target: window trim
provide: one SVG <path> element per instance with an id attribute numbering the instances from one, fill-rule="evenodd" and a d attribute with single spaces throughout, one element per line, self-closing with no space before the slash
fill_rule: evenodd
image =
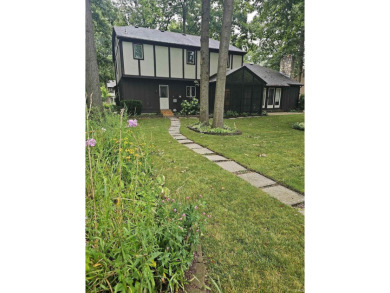
<path id="1" fill-rule="evenodd" d="M 191 98 L 196 97 L 196 86 L 186 86 L 186 98 Z M 187 89 L 190 88 L 190 96 L 187 95 Z M 192 88 L 194 88 L 194 95 L 192 95 Z"/>
<path id="2" fill-rule="evenodd" d="M 144 48 L 142 43 L 133 43 L 133 59 L 138 60 L 144 60 Z M 140 45 L 142 49 L 142 58 L 136 58 L 135 53 L 135 47 L 136 45 Z"/>
<path id="3" fill-rule="evenodd" d="M 196 51 L 194 50 L 188 50 L 187 48 L 186 53 L 186 64 L 191 65 L 196 65 Z M 188 54 L 189 52 L 193 52 L 194 56 L 194 63 L 189 63 Z"/>

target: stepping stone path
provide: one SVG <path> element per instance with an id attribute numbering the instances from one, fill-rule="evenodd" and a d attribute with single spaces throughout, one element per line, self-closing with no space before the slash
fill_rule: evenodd
<path id="1" fill-rule="evenodd" d="M 175 117 L 168 117 L 171 121 L 171 127 L 169 128 L 169 132 L 173 138 L 174 138 L 180 143 L 197 153 L 202 155 L 208 159 L 214 162 L 222 168 L 232 173 L 256 187 L 261 189 L 265 192 L 283 203 L 297 208 L 300 213 L 304 214 L 304 196 L 290 189 L 285 187 L 270 179 L 258 173 L 248 170 L 234 161 L 214 153 L 213 151 L 193 142 L 180 134 L 180 120 Z"/>

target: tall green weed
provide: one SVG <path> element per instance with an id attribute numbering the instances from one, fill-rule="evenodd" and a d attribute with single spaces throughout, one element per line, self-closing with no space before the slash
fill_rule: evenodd
<path id="1" fill-rule="evenodd" d="M 93 117 L 87 112 L 86 152 L 86 292 L 173 292 L 183 285 L 185 272 L 192 263 L 194 248 L 199 240 L 200 230 L 206 218 L 198 212 L 204 208 L 204 204 L 199 197 L 196 206 L 187 201 L 180 203 L 169 197 L 169 190 L 164 186 L 165 178 L 154 173 L 151 166 L 150 157 L 153 147 L 146 138 L 142 126 L 133 120 L 130 124 L 137 127 L 129 127 L 122 114 L 106 112 L 104 116 L 95 113 Z"/>

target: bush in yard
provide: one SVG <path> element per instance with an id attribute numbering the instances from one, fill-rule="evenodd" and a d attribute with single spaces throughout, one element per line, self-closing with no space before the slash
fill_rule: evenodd
<path id="1" fill-rule="evenodd" d="M 239 113 L 235 111 L 229 110 L 225 113 L 226 118 L 227 117 L 238 117 L 239 115 Z"/>
<path id="2" fill-rule="evenodd" d="M 142 111 L 142 102 L 139 100 L 123 100 L 119 102 L 121 107 L 126 109 L 127 113 L 129 116 L 140 115 Z"/>
<path id="3" fill-rule="evenodd" d="M 268 116 L 268 112 L 264 110 L 262 112 L 262 116 Z"/>
<path id="4" fill-rule="evenodd" d="M 153 147 L 147 143 L 141 126 L 136 119 L 123 121 L 123 111 L 121 115 L 108 112 L 103 116 L 93 120 L 87 112 L 86 154 L 86 292 L 176 292 L 185 279 L 185 272 L 192 263 L 194 248 L 199 240 L 200 230 L 206 218 L 200 212 L 204 207 L 204 203 L 200 199 L 191 204 L 189 200 L 180 203 L 169 197 L 169 190 L 164 185 L 166 179 L 162 176 L 157 176 L 151 166 L 150 157 Z"/>
<path id="5" fill-rule="evenodd" d="M 300 130 L 304 130 L 304 122 L 295 122 L 292 127 L 294 129 Z"/>
<path id="6" fill-rule="evenodd" d="M 301 94 L 301 95 L 298 102 L 298 107 L 300 110 L 304 110 L 304 106 L 305 102 L 304 104 L 305 99 L 304 98 L 304 94 Z"/>
<path id="7" fill-rule="evenodd" d="M 189 103 L 187 100 L 182 101 L 181 105 L 181 109 L 180 113 L 186 115 L 195 115 L 199 113 L 200 108 L 198 99 L 194 98 L 193 97 Z"/>
<path id="8" fill-rule="evenodd" d="M 249 114 L 246 112 L 242 112 L 241 115 L 243 117 L 247 117 Z"/>

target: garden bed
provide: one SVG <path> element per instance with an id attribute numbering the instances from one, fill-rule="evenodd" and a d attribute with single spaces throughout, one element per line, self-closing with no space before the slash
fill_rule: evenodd
<path id="1" fill-rule="evenodd" d="M 201 126 L 198 124 L 194 124 L 196 125 L 186 126 L 191 130 L 200 133 L 214 135 L 226 136 L 231 135 L 241 135 L 242 133 L 241 131 L 237 129 L 233 129 L 229 127 L 225 126 L 224 128 L 212 128 L 209 126 Z"/>

